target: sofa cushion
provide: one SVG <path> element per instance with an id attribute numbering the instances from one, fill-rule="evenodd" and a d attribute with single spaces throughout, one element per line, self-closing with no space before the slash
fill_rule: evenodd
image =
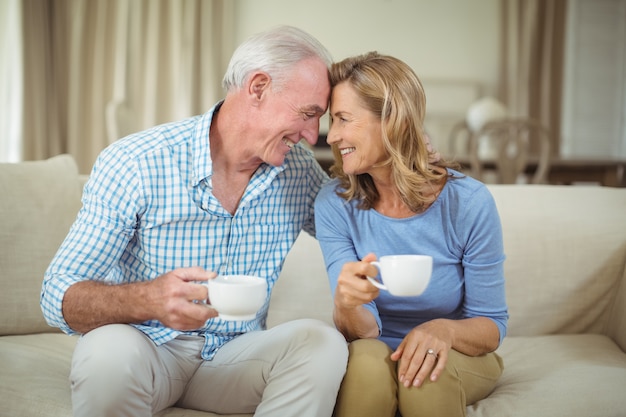
<path id="1" fill-rule="evenodd" d="M 296 242 L 290 251 L 284 263 L 280 276 L 275 285 L 272 292 L 271 307 L 268 313 L 267 326 L 271 327 L 292 320 L 303 318 L 314 318 L 325 322 L 333 326 L 334 322 L 332 318 L 333 304 L 330 286 L 328 280 L 323 257 L 319 243 L 316 239 L 305 232 L 301 232 Z"/>
<path id="2" fill-rule="evenodd" d="M 29 335 L 5 336 L 0 338 L 0 400 L 1 404 L 0 415 L 5 416 L 53 417 L 72 417 L 71 395 L 69 377 L 72 354 L 79 336 L 68 336 L 64 334 L 35 334 Z M 220 417 L 216 414 L 174 407 L 170 407 L 157 413 L 154 417 Z M 252 417 L 252 414 L 235 414 L 228 417 Z"/>
<path id="3" fill-rule="evenodd" d="M 626 256 L 626 193 L 624 189 L 588 186 L 553 186 L 548 185 L 518 186 L 489 185 L 490 190 L 495 198 L 502 221 L 506 259 L 504 267 L 507 297 L 510 316 L 508 336 L 528 336 L 558 333 L 603 333 L 607 329 L 618 288 L 623 276 Z"/>
<path id="4" fill-rule="evenodd" d="M 45 323 L 39 305 L 39 300 L 44 272 L 68 231 L 80 207 L 80 189 L 76 164 L 70 155 L 62 155 L 43 161 L 24 162 L 17 164 L 6 163 L 0 164 L 0 247 L 0 289 L 0 318 L 0 335 L 56 331 Z M 18 286 L 15 280 L 20 280 Z"/>
<path id="5" fill-rule="evenodd" d="M 77 337 L 63 334 L 36 334 L 32 335 L 5 336 L 0 338 L 0 366 L 2 373 L 0 380 L 0 398 L 2 398 L 2 415 L 38 417 L 67 416 L 72 416 L 69 376 L 71 357 Z"/>
<path id="6" fill-rule="evenodd" d="M 490 396 L 468 408 L 468 417 L 496 417 L 517 415 L 550 417 L 575 416 L 622 417 L 626 408 L 626 397 L 623 390 L 626 385 L 626 354 L 609 338 L 603 335 L 589 334 L 580 335 L 556 335 L 525 337 L 510 337 L 505 339 L 498 352 L 504 358 L 504 371 L 494 391 Z"/>

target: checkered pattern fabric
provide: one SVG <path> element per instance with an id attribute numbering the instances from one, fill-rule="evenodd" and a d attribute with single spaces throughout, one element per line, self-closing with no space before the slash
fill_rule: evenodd
<path id="1" fill-rule="evenodd" d="M 228 322 L 217 319 L 210 319 L 203 328 L 191 333 L 204 335 L 206 339 L 203 357 L 210 359 L 220 346 L 240 333 L 264 328 L 270 294 L 288 251 L 302 229 L 314 234 L 313 204 L 316 195 L 327 176 L 315 161 L 311 152 L 298 144 L 288 154 L 283 165 L 278 168 L 262 164 L 253 175 L 234 215 L 225 211 L 212 193 L 212 167 L 209 144 L 209 130 L 214 109 L 205 114 L 178 122 L 162 125 L 121 139 L 103 151 L 97 160 L 83 194 L 83 205 L 74 224 L 45 274 L 40 306 L 48 323 L 68 333 L 73 333 L 63 318 L 61 309 L 64 293 L 72 284 L 85 280 L 105 281 L 114 284 L 146 281 L 179 267 L 199 266 L 223 274 L 249 274 L 264 277 L 268 283 L 268 299 L 255 320 L 243 322 Z M 159 345 L 183 333 L 166 327 L 157 321 L 149 321 L 135 326 Z"/>

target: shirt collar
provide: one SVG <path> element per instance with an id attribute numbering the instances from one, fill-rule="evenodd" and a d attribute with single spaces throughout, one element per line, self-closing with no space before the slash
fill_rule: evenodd
<path id="1" fill-rule="evenodd" d="M 218 111 L 224 100 L 217 102 L 207 113 L 201 115 L 193 134 L 192 150 L 193 166 L 193 186 L 197 185 L 202 181 L 212 176 L 212 161 L 210 153 L 210 128 L 214 114 Z"/>

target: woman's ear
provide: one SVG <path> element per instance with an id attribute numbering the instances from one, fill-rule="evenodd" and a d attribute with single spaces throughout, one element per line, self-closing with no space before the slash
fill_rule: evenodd
<path id="1" fill-rule="evenodd" d="M 252 75 L 248 84 L 249 88 L 249 94 L 255 98 L 256 100 L 260 101 L 265 93 L 269 90 L 271 82 L 271 78 L 268 73 L 262 72 L 257 72 Z"/>

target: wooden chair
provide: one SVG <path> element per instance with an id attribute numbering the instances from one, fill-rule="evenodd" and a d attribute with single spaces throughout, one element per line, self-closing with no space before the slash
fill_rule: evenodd
<path id="1" fill-rule="evenodd" d="M 472 132 L 465 120 L 461 120 L 454 125 L 449 133 L 447 145 L 447 151 L 448 155 L 454 158 L 461 156 L 463 157 L 468 155 L 470 138 Z"/>
<path id="2" fill-rule="evenodd" d="M 530 119 L 505 119 L 489 122 L 478 131 L 469 135 L 468 154 L 472 176 L 484 182 L 484 172 L 487 167 L 493 167 L 496 183 L 507 184 L 526 182 L 535 184 L 546 183 L 550 167 L 550 135 L 548 130 L 537 121 Z M 527 181 L 520 181 L 531 166 L 536 167 Z M 481 149 L 489 149 L 493 151 L 491 157 L 485 157 Z"/>

